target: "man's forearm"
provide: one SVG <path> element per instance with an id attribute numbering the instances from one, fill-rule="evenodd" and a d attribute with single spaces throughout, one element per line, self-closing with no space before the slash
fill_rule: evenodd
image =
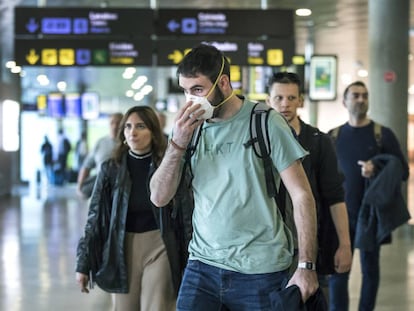
<path id="1" fill-rule="evenodd" d="M 317 253 L 316 240 L 317 233 L 316 210 L 315 203 L 309 183 L 300 161 L 295 161 L 292 165 L 280 173 L 283 182 L 291 197 L 293 205 L 295 223 L 298 237 L 299 261 L 311 261 L 315 262 Z"/>
<path id="2" fill-rule="evenodd" d="M 317 248 L 316 244 L 317 236 L 317 231 L 316 210 L 315 203 L 313 197 L 310 193 L 304 192 L 294 203 L 294 215 L 297 233 L 298 237 L 299 261 L 316 261 Z"/>
<path id="3" fill-rule="evenodd" d="M 168 204 L 174 196 L 178 187 L 180 181 L 181 175 L 181 162 L 185 151 L 175 148 L 173 145 L 169 144 L 164 157 L 160 165 L 155 172 L 152 177 L 150 181 L 151 200 L 154 205 L 158 207 L 162 207 Z"/>
<path id="4" fill-rule="evenodd" d="M 350 241 L 349 226 L 348 217 L 345 203 L 344 202 L 340 202 L 330 206 L 330 211 L 335 227 L 339 242 L 340 245 L 348 246 L 352 243 Z"/>

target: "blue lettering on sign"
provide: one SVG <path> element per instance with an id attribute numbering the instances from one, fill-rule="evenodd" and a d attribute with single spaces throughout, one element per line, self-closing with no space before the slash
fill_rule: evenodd
<path id="1" fill-rule="evenodd" d="M 185 34 L 196 34 L 197 32 L 197 19 L 193 18 L 183 18 L 181 23 L 182 25 L 182 33 Z"/>
<path id="2" fill-rule="evenodd" d="M 43 18 L 41 22 L 41 32 L 44 34 L 70 34 L 71 32 L 71 19 L 69 18 Z"/>
<path id="3" fill-rule="evenodd" d="M 76 64 L 79 65 L 89 65 L 91 62 L 91 51 L 88 49 L 77 49 L 76 52 Z"/>
<path id="4" fill-rule="evenodd" d="M 76 34 L 87 34 L 88 32 L 88 19 L 86 18 L 74 18 L 73 23 L 73 33 Z"/>

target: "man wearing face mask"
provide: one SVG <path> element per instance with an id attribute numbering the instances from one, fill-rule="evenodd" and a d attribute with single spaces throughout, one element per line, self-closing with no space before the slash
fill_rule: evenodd
<path id="1" fill-rule="evenodd" d="M 254 103 L 234 94 L 230 81 L 230 65 L 222 53 L 213 46 L 200 45 L 188 53 L 178 67 L 177 74 L 180 86 L 186 95 L 187 101 L 178 111 L 165 156 L 150 182 L 151 200 L 158 207 L 166 206 L 174 196 L 180 181 L 186 148 L 196 128 L 203 123 L 200 138 L 191 161 L 193 179 L 191 184 L 194 196 L 193 233 L 188 250 L 190 255 L 177 301 L 177 310 L 268 310 L 272 307 L 274 294 L 284 287 L 293 254 L 290 232 L 286 231 L 274 199 L 267 195 L 263 164 L 252 148 L 243 145 L 250 140 L 249 123 Z M 294 138 L 285 120 L 276 111 L 271 111 L 268 120 L 270 142 L 272 146 L 272 158 L 275 169 L 275 178 L 282 179 L 293 201 L 295 222 L 298 230 L 299 266 L 286 284 L 296 291 L 299 303 L 308 299 L 318 288 L 317 276 L 314 270 L 316 250 L 316 226 L 315 205 L 309 184 L 300 161 L 307 153 Z"/>

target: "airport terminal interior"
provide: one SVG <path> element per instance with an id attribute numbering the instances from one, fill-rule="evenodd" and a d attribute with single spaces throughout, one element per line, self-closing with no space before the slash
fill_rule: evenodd
<path id="1" fill-rule="evenodd" d="M 342 104 L 342 92 L 350 81 L 360 80 L 378 90 L 395 95 L 395 103 L 383 105 L 370 101 L 373 117 L 395 129 L 409 161 L 411 174 L 405 188 L 408 209 L 414 218 L 414 56 L 414 0 L 392 0 L 394 6 L 404 3 L 408 17 L 407 26 L 407 59 L 398 59 L 398 44 L 383 49 L 380 58 L 395 58 L 373 64 L 371 59 L 378 56 L 371 50 L 376 32 L 369 28 L 369 16 L 384 14 L 381 5 L 391 13 L 390 0 L 173 0 L 104 0 L 0 0 L 0 287 L 0 310 L 14 311 L 75 310 L 111 310 L 111 296 L 96 287 L 87 295 L 80 292 L 75 280 L 76 245 L 83 232 L 88 210 L 88 201 L 77 196 L 75 183 L 78 164 L 72 151 L 69 156 L 69 164 L 74 176 L 63 182 L 48 181 L 42 169 L 39 149 L 45 135 L 56 144 L 58 128 L 64 128 L 73 146 L 85 130 L 90 148 L 107 130 L 108 115 L 116 111 L 124 112 L 133 105 L 149 105 L 165 111 L 167 118 L 167 132 L 171 129 L 176 111 L 185 98 L 177 87 L 175 73 L 177 63 L 194 42 L 205 40 L 223 47 L 240 66 L 233 66 L 234 86 L 238 92 L 259 101 L 264 99 L 266 78 L 274 71 L 289 70 L 298 72 L 305 81 L 305 102 L 300 114 L 302 119 L 326 131 L 346 121 L 348 116 Z M 407 223 L 394 231 L 392 243 L 381 248 L 381 282 L 375 311 L 414 311 L 414 219 Z M 238 25 L 233 36 L 207 36 L 193 37 L 191 20 L 200 12 L 211 9 L 224 13 Z M 311 56 L 322 56 L 322 60 L 334 65 L 332 74 L 335 78 L 329 93 L 311 93 L 309 79 Z M 243 19 L 233 11 L 250 10 L 262 18 L 263 27 L 269 20 L 264 11 L 281 10 L 285 12 L 261 36 L 245 35 L 256 30 L 253 23 L 249 24 L 249 30 L 243 30 Z M 111 8 L 126 20 L 116 25 L 95 23 L 96 32 L 85 40 L 81 21 L 86 12 L 111 12 Z M 350 281 L 350 311 L 357 311 L 361 273 L 356 249 Z M 67 30 L 65 24 L 72 14 L 80 16 L 76 36 Z M 240 47 L 249 43 L 253 50 L 262 44 L 270 56 L 264 66 L 262 55 Z M 385 15 L 380 33 L 386 33 L 387 27 L 396 32 L 402 25 L 390 22 Z M 171 33 L 177 31 L 181 19 L 183 34 L 167 34 L 160 27 L 162 18 Z M 310 16 L 297 16 L 296 9 L 311 9 Z M 95 45 L 101 50 L 90 56 L 85 52 Z M 385 86 L 373 81 L 378 68 L 382 69 L 379 79 Z M 105 51 L 105 44 L 112 40 L 123 42 L 108 45 L 115 50 Z M 159 23 L 147 28 L 148 18 L 156 18 Z M 81 50 L 78 54 L 71 54 L 64 45 Z M 43 17 L 46 21 L 42 33 L 38 23 Z M 62 112 L 60 104 L 74 109 Z M 400 75 L 401 66 L 405 68 L 407 77 Z M 47 14 L 46 8 L 52 9 L 53 16 Z M 134 14 L 143 14 L 141 19 L 135 19 Z M 155 44 L 152 51 L 147 44 Z"/>

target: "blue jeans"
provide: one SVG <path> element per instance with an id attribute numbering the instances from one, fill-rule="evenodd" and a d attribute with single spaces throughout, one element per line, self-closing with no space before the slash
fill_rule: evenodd
<path id="1" fill-rule="evenodd" d="M 380 245 L 373 251 L 360 251 L 360 258 L 362 277 L 362 281 L 359 304 L 359 311 L 370 311 L 374 310 L 376 301 L 380 278 L 380 268 L 379 264 L 380 258 Z M 347 273 L 335 274 L 331 275 L 329 282 L 329 311 L 345 311 L 349 310 L 349 297 L 348 290 L 349 272 Z"/>
<path id="2" fill-rule="evenodd" d="M 249 311 L 262 311 L 271 310 L 271 302 L 269 296 L 270 292 L 274 290 L 278 290 L 282 287 L 282 283 L 288 278 L 287 271 L 271 273 L 257 274 L 244 274 L 219 268 L 194 260 L 190 260 L 187 265 L 179 292 L 177 302 L 177 311 L 222 311 L 226 310 Z"/>

